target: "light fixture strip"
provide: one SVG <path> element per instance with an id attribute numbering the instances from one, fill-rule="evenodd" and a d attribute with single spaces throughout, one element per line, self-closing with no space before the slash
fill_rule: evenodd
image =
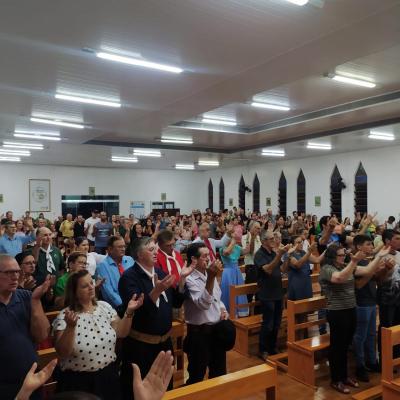
<path id="1" fill-rule="evenodd" d="M 175 167 L 176 169 L 189 170 L 194 170 L 195 168 L 194 164 L 176 164 Z"/>
<path id="2" fill-rule="evenodd" d="M 209 124 L 220 125 L 231 126 L 235 126 L 237 125 L 236 121 L 225 120 L 219 119 L 207 118 L 203 118 L 202 121 L 202 123 Z"/>
<path id="3" fill-rule="evenodd" d="M 201 166 L 218 166 L 220 165 L 219 161 L 214 161 L 208 160 L 210 161 L 204 160 L 199 160 L 198 165 Z"/>
<path id="4" fill-rule="evenodd" d="M 34 136 L 34 135 L 51 136 L 60 136 L 60 133 L 58 132 L 52 132 L 40 131 L 36 131 L 20 129 L 16 129 L 15 128 L 14 133 L 31 135 Z"/>
<path id="5" fill-rule="evenodd" d="M 193 144 L 193 140 L 191 139 L 177 139 L 161 138 L 161 142 L 164 143 L 181 144 Z"/>
<path id="6" fill-rule="evenodd" d="M 298 6 L 302 6 L 306 5 L 309 1 L 310 0 L 285 0 L 293 4 Z"/>
<path id="7" fill-rule="evenodd" d="M 69 101 L 81 103 L 88 104 L 98 105 L 110 107 L 119 108 L 121 107 L 121 104 L 118 102 L 93 98 L 85 97 L 77 95 L 72 95 L 60 93 L 56 93 L 55 96 L 56 99 L 64 100 Z"/>
<path id="8" fill-rule="evenodd" d="M 251 104 L 251 106 L 259 108 L 269 109 L 281 111 L 290 111 L 290 107 L 272 104 L 259 102 L 254 102 L 254 100 Z"/>
<path id="9" fill-rule="evenodd" d="M 41 123 L 51 125 L 61 126 L 65 127 L 69 127 L 79 129 L 84 129 L 85 127 L 84 125 L 70 122 L 68 122 L 57 120 L 44 119 L 44 118 L 31 117 L 30 120 L 33 122 Z"/>
<path id="10" fill-rule="evenodd" d="M 310 149 L 330 150 L 332 149 L 332 148 L 331 144 L 315 143 L 310 142 L 307 144 L 307 148 Z"/>
<path id="11" fill-rule="evenodd" d="M 152 62 L 140 59 L 137 59 L 120 55 L 103 52 L 97 52 L 96 55 L 99 58 L 103 59 L 122 63 L 135 66 L 143 67 L 151 69 L 159 70 L 178 74 L 183 72 L 183 69 L 173 66 Z"/>
<path id="12" fill-rule="evenodd" d="M 13 137 L 19 138 L 44 140 L 55 141 L 61 141 L 61 138 L 59 137 L 51 136 L 45 137 L 47 136 L 36 135 L 24 134 L 18 133 L 14 133 Z"/>
<path id="13" fill-rule="evenodd" d="M 42 150 L 44 149 L 43 145 L 39 146 L 33 145 L 19 145 L 7 144 L 3 144 L 3 148 L 16 149 L 25 149 L 38 150 Z"/>
<path id="14" fill-rule="evenodd" d="M 20 162 L 21 160 L 21 158 L 19 157 L 14 157 L 0 156 L 0 161 L 16 162 Z"/>
<path id="15" fill-rule="evenodd" d="M 364 80 L 345 76 L 336 74 L 335 74 L 330 78 L 332 79 L 339 82 L 369 88 L 374 88 L 376 87 L 376 83 L 369 81 Z"/>
<path id="16" fill-rule="evenodd" d="M 391 141 L 395 140 L 395 136 L 393 135 L 384 135 L 372 133 L 371 132 L 368 136 L 369 139 L 384 140 L 389 141 Z"/>
<path id="17" fill-rule="evenodd" d="M 19 156 L 29 156 L 31 155 L 30 151 L 26 150 L 15 150 L 0 148 L 0 155 L 9 155 L 14 156 L 12 155 Z"/>

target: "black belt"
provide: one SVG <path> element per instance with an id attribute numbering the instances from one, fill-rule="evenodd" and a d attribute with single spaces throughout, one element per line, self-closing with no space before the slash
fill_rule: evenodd
<path id="1" fill-rule="evenodd" d="M 188 333 L 193 332 L 191 333 L 201 332 L 207 334 L 213 333 L 212 332 L 215 326 L 215 324 L 207 324 L 197 325 L 187 324 L 187 329 Z"/>

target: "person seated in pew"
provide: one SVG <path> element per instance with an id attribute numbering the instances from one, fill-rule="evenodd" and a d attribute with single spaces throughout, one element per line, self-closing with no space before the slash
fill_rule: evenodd
<path id="1" fill-rule="evenodd" d="M 365 258 L 365 254 L 359 251 L 355 254 L 350 254 L 351 260 L 349 264 L 345 265 L 346 250 L 338 244 L 332 244 L 327 249 L 325 253 L 324 265 L 322 266 L 319 278 L 320 283 L 327 300 L 327 317 L 330 327 L 330 337 L 329 360 L 331 379 L 331 387 L 341 393 L 346 394 L 351 393 L 347 386 L 358 388 L 359 386 L 358 382 L 348 376 L 347 359 L 349 346 L 352 342 L 356 326 L 356 310 L 355 277 L 367 278 L 370 277 L 380 269 L 384 269 L 386 265 L 385 257 L 389 254 L 390 247 L 382 249 L 372 261 L 365 267 L 358 266 L 358 263 Z"/>
<path id="2" fill-rule="evenodd" d="M 0 375 L 0 399 L 5 400 L 14 400 L 26 374 L 37 359 L 35 344 L 40 343 L 48 337 L 49 331 L 49 322 L 42 308 L 41 298 L 47 291 L 50 285 L 50 277 L 48 276 L 43 283 L 32 292 L 27 290 L 18 289 L 18 280 L 21 270 L 16 260 L 8 255 L 0 255 Z M 40 398 L 38 393 L 34 393 L 31 398 L 36 399 Z"/>
<path id="3" fill-rule="evenodd" d="M 217 274 L 222 270 L 222 263 L 218 260 L 210 261 L 209 250 L 204 243 L 193 243 L 188 247 L 187 254 L 189 265 L 195 270 L 187 279 L 187 296 L 184 303 L 185 315 L 187 326 L 187 335 L 184 340 L 184 349 L 188 357 L 188 369 L 189 377 L 185 384 L 192 384 L 203 380 L 208 366 L 209 372 L 207 377 L 212 378 L 226 374 L 226 350 L 218 338 L 219 321 L 228 319 L 229 315 L 224 304 L 221 299 L 221 290 L 216 279 Z"/>
<path id="4" fill-rule="evenodd" d="M 120 399 L 120 385 L 115 351 L 116 339 L 126 337 L 131 329 L 132 318 L 135 311 L 142 306 L 144 297 L 134 294 L 128 302 L 123 318 L 119 318 L 116 312 L 108 303 L 95 300 L 95 288 L 92 278 L 88 270 L 84 269 L 71 275 L 67 281 L 65 301 L 66 308 L 62 310 L 53 323 L 55 334 L 55 348 L 60 359 L 60 371 L 57 377 L 57 391 L 68 391 L 72 390 L 85 391 L 96 394 L 104 400 Z"/>
<path id="5" fill-rule="evenodd" d="M 261 235 L 261 241 L 262 245 L 255 255 L 254 262 L 258 269 L 258 284 L 259 290 L 258 295 L 261 302 L 261 307 L 263 318 L 259 338 L 259 356 L 265 361 L 269 355 L 273 355 L 278 353 L 277 344 L 277 338 L 282 318 L 283 306 L 282 272 L 286 272 L 288 264 L 288 258 L 282 263 L 282 256 L 289 250 L 290 245 L 276 247 L 275 237 L 273 232 L 269 231 L 263 231 Z"/>
<path id="6" fill-rule="evenodd" d="M 139 368 L 135 363 L 133 366 L 133 389 L 135 400 L 162 400 L 174 372 L 173 359 L 171 352 L 160 352 L 153 363 L 149 372 L 143 380 Z M 51 361 L 43 368 L 36 373 L 37 365 L 36 361 L 32 366 L 25 378 L 21 388 L 17 394 L 14 400 L 29 400 L 34 392 L 46 383 L 50 379 L 57 364 L 57 359 Z M 90 393 L 72 391 L 59 393 L 52 397 L 52 400 L 102 400 L 97 396 Z"/>
<path id="7" fill-rule="evenodd" d="M 95 252 L 90 252 L 90 240 L 85 237 L 79 237 L 75 239 L 75 251 L 81 252 L 86 254 L 87 260 L 87 268 L 92 277 L 96 276 L 97 265 L 101 263 L 106 257 L 106 255 L 99 254 Z"/>

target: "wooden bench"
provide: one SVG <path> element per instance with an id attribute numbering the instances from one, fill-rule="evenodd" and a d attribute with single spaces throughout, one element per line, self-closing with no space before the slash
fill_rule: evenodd
<path id="1" fill-rule="evenodd" d="M 400 325 L 388 328 L 381 328 L 381 337 L 382 359 L 382 376 L 381 380 L 383 400 L 391 400 L 400 399 L 400 378 L 394 378 L 393 368 L 400 366 L 400 357 L 394 358 L 393 353 L 393 347 L 400 344 Z"/>
<path id="2" fill-rule="evenodd" d="M 210 379 L 197 383 L 172 390 L 166 393 L 162 400 L 208 400 L 212 399 L 221 400 L 233 400 L 241 398 L 266 390 L 266 400 L 274 400 L 278 397 L 276 396 L 277 386 L 277 374 L 276 369 L 266 364 L 260 365 L 218 377 Z"/>
<path id="3" fill-rule="evenodd" d="M 176 367 L 173 379 L 174 385 L 177 386 L 184 384 L 184 363 L 183 340 L 185 335 L 186 327 L 185 322 L 173 320 L 172 324 L 172 328 L 171 337 L 173 342 L 175 362 L 175 367 Z"/>
<path id="4" fill-rule="evenodd" d="M 317 311 L 326 307 L 326 300 L 324 296 L 317 296 L 312 298 L 303 300 L 293 301 L 288 300 L 287 305 L 288 337 L 287 345 L 288 359 L 288 374 L 292 377 L 301 382 L 315 388 L 315 375 L 314 368 L 316 352 L 328 348 L 330 344 L 329 334 L 321 335 L 299 340 L 297 340 L 297 332 L 303 330 L 326 323 L 326 319 L 319 319 L 315 315 Z M 303 321 L 298 322 L 298 316 L 303 316 Z"/>
<path id="5" fill-rule="evenodd" d="M 377 385 L 363 391 L 353 394 L 352 397 L 353 400 L 374 400 L 382 398 L 382 387 L 381 385 Z"/>
<path id="6" fill-rule="evenodd" d="M 256 294 L 259 289 L 257 283 L 249 283 L 251 284 L 237 285 L 231 285 L 230 288 L 229 304 L 230 312 L 230 318 L 236 326 L 236 340 L 234 350 L 246 356 L 249 356 L 249 345 L 252 337 L 253 337 L 260 331 L 262 320 L 262 314 L 251 315 L 247 317 L 236 318 L 237 310 L 241 308 L 249 308 L 251 314 L 253 314 L 256 306 L 260 305 L 260 301 L 254 301 L 240 305 L 236 304 L 236 297 L 241 295 Z M 311 275 L 312 284 L 318 283 L 319 274 L 317 273 Z M 283 288 L 287 288 L 288 284 L 288 278 L 283 278 L 282 281 Z M 282 353 L 281 356 L 273 357 L 273 359 L 286 358 L 286 353 Z M 286 366 L 283 364 L 278 366 L 286 370 Z M 282 319 L 284 319 L 286 315 L 286 310 L 284 310 Z"/>

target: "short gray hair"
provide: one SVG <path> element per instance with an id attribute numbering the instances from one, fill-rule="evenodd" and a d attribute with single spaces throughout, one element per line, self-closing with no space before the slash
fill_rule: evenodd
<path id="1" fill-rule="evenodd" d="M 8 261 L 10 261 L 14 260 L 16 262 L 15 258 L 11 256 L 8 254 L 0 254 L 0 267 L 5 263 Z"/>
<path id="2" fill-rule="evenodd" d="M 144 237 L 142 238 L 138 238 L 133 241 L 131 245 L 131 255 L 135 261 L 137 260 L 138 256 L 138 255 L 149 243 L 153 242 L 153 239 L 150 237 Z"/>

